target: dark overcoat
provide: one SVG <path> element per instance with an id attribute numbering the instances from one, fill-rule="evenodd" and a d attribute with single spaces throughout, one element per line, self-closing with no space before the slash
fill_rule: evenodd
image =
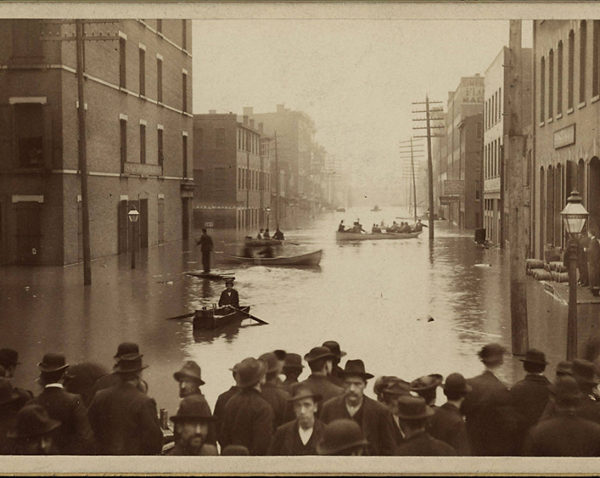
<path id="1" fill-rule="evenodd" d="M 15 401 L 0 405 L 0 455 L 5 455 L 14 454 L 14 441 L 7 437 L 8 432 L 14 429 L 16 422 L 16 416 L 18 412 L 23 405 L 23 402 L 19 400 L 15 400 Z"/>
<path id="2" fill-rule="evenodd" d="M 231 397 L 238 393 L 241 389 L 234 385 L 228 390 L 220 394 L 217 399 L 214 410 L 215 424 L 217 434 L 217 438 L 223 449 L 224 447 L 222 444 L 221 437 L 221 433 L 222 425 L 224 420 L 225 412 L 225 407 Z"/>
<path id="3" fill-rule="evenodd" d="M 553 418 L 541 421 L 530 430 L 523 448 L 523 456 L 600 456 L 600 425 L 580 417 L 573 412 L 558 411 Z"/>
<path id="4" fill-rule="evenodd" d="M 237 290 L 233 289 L 227 289 L 221 292 L 220 298 L 218 303 L 219 307 L 230 305 L 234 307 L 239 308 L 240 307 L 239 300 L 239 295 Z"/>
<path id="5" fill-rule="evenodd" d="M 428 431 L 431 436 L 446 443 L 455 449 L 457 455 L 462 456 L 469 456 L 471 452 L 464 419 L 459 409 L 454 404 L 446 403 L 441 406 L 434 408 L 434 415 L 430 418 Z"/>
<path id="6" fill-rule="evenodd" d="M 330 399 L 344 394 L 344 389 L 332 383 L 330 379 L 326 376 L 312 374 L 302 382 L 308 386 L 314 392 L 322 396 L 322 403 Z"/>
<path id="7" fill-rule="evenodd" d="M 548 402 L 550 394 L 550 383 L 546 377 L 542 375 L 532 374 L 527 374 L 524 379 L 516 383 L 510 391 L 512 406 L 516 414 L 516 418 L 518 422 L 518 427 L 515 439 L 518 441 L 517 450 L 521 449 L 523 441 L 529 429 L 538 422 Z"/>
<path id="8" fill-rule="evenodd" d="M 162 449 L 163 435 L 157 415 L 157 409 L 155 401 L 139 390 L 132 384 L 122 381 L 119 385 L 97 392 L 90 406 L 88 413 L 90 423 L 96 437 L 99 453 L 105 455 L 145 455 L 160 454 Z"/>
<path id="9" fill-rule="evenodd" d="M 293 409 L 291 403 L 287 400 L 290 398 L 290 394 L 283 388 L 272 383 L 266 383 L 261 386 L 261 394 L 272 407 L 274 414 L 274 419 L 273 424 L 274 430 L 281 425 L 293 419 Z"/>
<path id="10" fill-rule="evenodd" d="M 222 424 L 220 441 L 222 448 L 231 445 L 241 445 L 246 447 L 251 455 L 266 455 L 274 430 L 273 426 L 274 414 L 272 407 L 265 399 L 258 390 L 251 388 L 242 390 L 229 399 L 225 407 L 223 424 Z"/>
<path id="11" fill-rule="evenodd" d="M 50 418 L 61 421 L 61 425 L 56 432 L 56 445 L 61 454 L 72 455 L 92 454 L 94 450 L 94 436 L 88 420 L 87 411 L 83 404 L 83 400 L 80 395 L 70 393 L 59 387 L 46 387 L 36 398 L 32 399 L 29 403 L 37 404 L 46 409 Z"/>
<path id="12" fill-rule="evenodd" d="M 423 431 L 405 439 L 403 443 L 398 446 L 396 451 L 396 455 L 401 456 L 454 456 L 457 454 L 454 448 L 449 445 L 445 442 L 434 438 L 425 431 Z"/>
<path id="13" fill-rule="evenodd" d="M 600 424 L 600 402 L 588 395 L 584 395 L 575 411 L 576 415 L 580 417 L 591 421 Z M 558 412 L 554 398 L 551 395 L 540 418 L 540 421 L 555 417 Z"/>
<path id="14" fill-rule="evenodd" d="M 312 434 L 308 442 L 304 445 L 301 440 L 299 434 L 299 427 L 298 420 L 293 420 L 278 427 L 271 441 L 268 454 L 275 456 L 288 456 L 311 455 L 317 455 L 316 448 L 317 444 L 323 436 L 324 424 L 320 420 L 316 419 L 314 425 Z"/>
<path id="15" fill-rule="evenodd" d="M 496 456 L 511 455 L 517 452 L 514 441 L 517 426 L 515 413 L 510 405 L 510 393 L 507 387 L 490 371 L 486 371 L 480 375 L 468 380 L 473 390 L 466 396 L 461 407 L 466 419 L 466 426 L 472 454 L 476 456 Z"/>
<path id="16" fill-rule="evenodd" d="M 393 419 L 389 410 L 384 406 L 378 402 L 364 395 L 361 409 L 356 413 L 361 414 L 361 418 L 359 422 L 364 436 L 369 443 L 367 447 L 367 454 L 373 456 L 378 455 L 393 456 L 397 444 L 395 438 Z M 343 418 L 352 419 L 347 410 L 344 396 L 339 396 L 331 399 L 323 404 L 319 419 L 326 424 L 334 420 Z"/>

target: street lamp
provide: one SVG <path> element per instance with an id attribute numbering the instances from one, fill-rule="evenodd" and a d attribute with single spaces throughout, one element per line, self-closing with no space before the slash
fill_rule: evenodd
<path id="1" fill-rule="evenodd" d="M 135 234 L 136 230 L 135 227 L 135 223 L 137 223 L 139 218 L 139 213 L 135 207 L 128 212 L 128 218 L 132 226 L 132 237 L 131 260 L 131 269 L 135 269 L 135 247 L 136 243 L 135 238 L 136 240 Z"/>
<path id="2" fill-rule="evenodd" d="M 269 229 L 269 219 L 270 211 L 271 211 L 270 207 L 266 207 L 265 212 L 266 210 L 266 228 Z"/>
<path id="3" fill-rule="evenodd" d="M 567 248 L 569 289 L 568 317 L 567 330 L 567 360 L 573 359 L 577 353 L 577 281 L 576 272 L 577 250 L 577 240 L 583 229 L 589 214 L 583 205 L 581 196 L 577 190 L 573 190 L 567 200 L 567 204 L 560 214 L 562 218 L 569 237 Z"/>

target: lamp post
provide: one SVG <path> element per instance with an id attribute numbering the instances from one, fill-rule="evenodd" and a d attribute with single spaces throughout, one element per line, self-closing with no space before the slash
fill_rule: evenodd
<path id="1" fill-rule="evenodd" d="M 132 226 L 132 233 L 131 256 L 131 269 L 136 269 L 135 260 L 135 256 L 136 234 L 135 223 L 137 223 L 139 218 L 139 213 L 135 207 L 128 212 L 128 218 Z"/>
<path id="2" fill-rule="evenodd" d="M 582 198 L 577 190 L 573 190 L 567 200 L 567 204 L 561 212 L 561 216 L 569 237 L 567 249 L 568 259 L 569 294 L 568 311 L 567 336 L 567 360 L 572 360 L 577 354 L 577 281 L 576 272 L 577 250 L 577 240 L 583 229 L 589 214 L 582 204 Z"/>
<path id="3" fill-rule="evenodd" d="M 271 211 L 270 207 L 266 207 L 265 211 L 266 213 L 266 228 L 269 229 L 269 221 L 270 211 Z"/>

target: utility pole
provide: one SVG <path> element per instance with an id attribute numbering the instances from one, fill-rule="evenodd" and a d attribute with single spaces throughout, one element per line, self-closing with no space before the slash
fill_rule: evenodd
<path id="1" fill-rule="evenodd" d="M 522 25 L 521 20 L 510 20 L 509 27 L 509 51 L 508 55 L 509 81 L 509 87 L 504 90 L 508 92 L 507 113 L 504 118 L 506 134 L 504 144 L 508 146 L 508 150 L 505 156 L 508 182 L 510 262 L 512 350 L 514 355 L 524 355 L 528 347 L 528 334 L 527 303 L 525 277 L 525 255 L 526 239 L 524 233 L 524 222 L 525 218 L 523 202 L 523 172 L 525 139 L 522 133 L 522 111 L 523 107 L 522 96 L 523 63 L 521 47 L 522 35 Z"/>
<path id="2" fill-rule="evenodd" d="M 430 108 L 430 104 L 441 104 L 441 101 L 430 101 L 427 94 L 425 102 L 413 102 L 412 105 L 418 105 L 425 104 L 426 109 L 413 111 L 413 113 L 426 113 L 426 118 L 414 118 L 413 122 L 426 121 L 426 127 L 419 127 L 413 126 L 413 129 L 426 129 L 427 133 L 426 136 L 414 136 L 417 138 L 427 137 L 428 161 L 428 185 L 429 207 L 429 238 L 431 242 L 434 238 L 434 204 L 433 181 L 433 170 L 431 144 L 431 137 L 440 137 L 443 135 L 432 135 L 431 130 L 434 129 L 443 129 L 445 126 L 432 125 L 430 121 L 443 120 L 443 118 L 436 117 L 434 118 L 431 117 L 431 112 L 439 112 L 443 111 L 443 108 Z"/>
<path id="3" fill-rule="evenodd" d="M 414 150 L 415 147 L 421 148 L 422 144 L 415 145 L 413 137 L 408 140 L 401 142 L 400 147 L 401 155 L 401 159 L 408 159 L 407 155 L 410 151 L 410 160 L 412 175 L 413 208 L 414 218 L 415 224 L 417 221 L 417 204 L 416 187 L 416 183 L 414 161 L 415 157 L 414 152 L 421 153 L 424 151 L 421 149 Z M 420 154 L 417 158 L 423 158 Z M 409 143 L 405 145 L 401 143 Z M 409 149 L 402 149 L 407 148 Z"/>
<path id="4" fill-rule="evenodd" d="M 275 210 L 275 217 L 276 229 L 280 228 L 279 227 L 279 185 L 280 181 L 279 172 L 278 158 L 277 141 L 277 133 L 275 130 L 274 134 L 275 148 L 275 179 L 276 187 Z"/>

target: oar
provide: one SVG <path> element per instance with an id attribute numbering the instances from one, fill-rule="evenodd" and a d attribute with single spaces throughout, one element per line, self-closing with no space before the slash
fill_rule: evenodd
<path id="1" fill-rule="evenodd" d="M 262 324 L 267 325 L 269 323 L 251 314 L 233 306 L 229 305 L 227 305 L 227 307 L 232 309 L 245 315 L 249 318 L 250 318 Z"/>
<path id="2" fill-rule="evenodd" d="M 183 314 L 178 316 L 172 317 L 165 319 L 166 320 L 170 320 L 183 319 L 191 317 L 195 315 L 195 312 L 190 312 L 192 313 Z"/>

